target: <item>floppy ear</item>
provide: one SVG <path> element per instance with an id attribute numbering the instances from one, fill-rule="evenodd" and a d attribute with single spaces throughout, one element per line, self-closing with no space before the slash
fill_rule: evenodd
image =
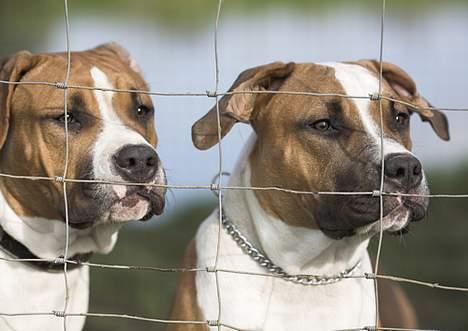
<path id="1" fill-rule="evenodd" d="M 294 69 L 295 63 L 290 63 L 276 62 L 269 64 L 249 69 L 240 74 L 229 90 L 229 92 L 256 91 L 277 91 Z M 239 93 L 239 94 L 224 95 L 219 101 L 219 107 L 221 130 L 221 136 L 224 137 L 237 122 L 250 123 L 255 108 L 271 99 L 272 94 Z M 217 108 L 216 104 L 208 113 L 196 122 L 192 127 L 192 141 L 197 148 L 203 150 L 207 149 L 218 143 L 218 133 Z"/>
<path id="2" fill-rule="evenodd" d="M 116 42 L 110 42 L 98 46 L 95 48 L 93 50 L 99 53 L 117 56 L 135 72 L 141 75 L 142 72 L 135 60 L 131 56 L 128 51 Z"/>
<path id="3" fill-rule="evenodd" d="M 11 56 L 0 60 L 0 81 L 18 82 L 34 65 L 32 59 L 32 54 L 26 51 L 21 51 Z M 7 138 L 11 111 L 11 103 L 14 91 L 18 85 L 12 84 L 0 83 L 0 150 L 1 150 Z"/>
<path id="4" fill-rule="evenodd" d="M 412 108 L 411 111 L 418 113 L 422 120 L 430 123 L 434 131 L 442 140 L 450 140 L 448 121 L 445 115 L 441 111 L 434 109 L 427 109 L 433 107 L 427 100 L 418 93 L 415 82 L 413 80 L 404 70 L 394 64 L 387 62 L 382 62 L 382 76 L 390 85 L 402 100 L 411 103 L 419 108 Z M 358 62 L 371 70 L 378 73 L 380 72 L 380 63 L 375 60 L 364 60 Z"/>

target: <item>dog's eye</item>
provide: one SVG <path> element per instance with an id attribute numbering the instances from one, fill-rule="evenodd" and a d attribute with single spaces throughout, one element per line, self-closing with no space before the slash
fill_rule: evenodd
<path id="1" fill-rule="evenodd" d="M 153 112 L 153 109 L 148 107 L 144 105 L 139 105 L 136 110 L 136 115 L 139 117 L 145 117 Z"/>
<path id="2" fill-rule="evenodd" d="M 65 116 L 65 113 L 56 118 L 56 120 L 62 123 L 65 123 L 66 120 L 67 124 L 72 124 L 76 122 L 76 120 L 74 116 L 70 113 L 67 113 Z"/>
<path id="3" fill-rule="evenodd" d="M 409 122 L 409 114 L 402 112 L 400 112 L 395 116 L 395 120 L 398 125 L 402 127 L 404 127 L 408 126 Z"/>
<path id="4" fill-rule="evenodd" d="M 311 124 L 311 127 L 316 130 L 321 132 L 325 132 L 330 130 L 332 127 L 330 121 L 326 119 L 322 120 L 319 120 Z"/>

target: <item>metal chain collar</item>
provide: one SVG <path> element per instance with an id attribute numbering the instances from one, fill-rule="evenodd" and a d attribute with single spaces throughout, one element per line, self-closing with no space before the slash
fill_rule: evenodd
<path id="1" fill-rule="evenodd" d="M 290 282 L 302 285 L 323 285 L 336 283 L 352 275 L 359 267 L 361 263 L 360 260 L 352 267 L 332 276 L 304 275 L 290 275 L 283 269 L 275 264 L 262 252 L 253 246 L 248 240 L 240 231 L 232 221 L 228 219 L 223 209 L 222 212 L 222 224 L 227 232 L 241 249 L 245 253 L 251 257 L 258 264 L 272 274 Z"/>

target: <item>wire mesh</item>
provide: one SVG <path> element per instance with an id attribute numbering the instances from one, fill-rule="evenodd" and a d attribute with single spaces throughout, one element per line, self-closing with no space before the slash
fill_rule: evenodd
<path id="1" fill-rule="evenodd" d="M 52 259 L 25 259 L 0 257 L 1 261 L 11 263 L 36 262 L 43 261 L 63 265 L 64 285 L 64 293 L 63 310 L 46 312 L 24 312 L 10 313 L 0 312 L 0 316 L 10 317 L 17 316 L 55 316 L 63 319 L 63 330 L 67 331 L 67 318 L 80 317 L 119 318 L 166 324 L 181 324 L 204 325 L 220 329 L 242 330 L 234 326 L 223 323 L 221 292 L 219 281 L 219 273 L 240 274 L 258 277 L 282 277 L 274 274 L 219 268 L 219 260 L 222 226 L 223 190 L 275 191 L 300 195 L 357 195 L 378 197 L 380 204 L 379 238 L 374 272 L 357 275 L 347 275 L 342 278 L 363 278 L 374 282 L 376 311 L 375 325 L 349 330 L 390 330 L 403 331 L 411 329 L 379 327 L 379 313 L 377 280 L 382 279 L 449 291 L 468 292 L 468 287 L 458 287 L 403 277 L 379 274 L 379 268 L 383 238 L 384 196 L 392 196 L 437 198 L 468 198 L 468 194 L 412 194 L 384 191 L 384 172 L 385 166 L 384 149 L 383 100 L 399 103 L 415 110 L 438 110 L 460 112 L 467 112 L 468 108 L 423 107 L 383 94 L 383 71 L 385 14 L 386 0 L 381 1 L 378 94 L 360 95 L 349 95 L 338 93 L 320 93 L 304 91 L 234 91 L 220 92 L 219 44 L 218 34 L 223 0 L 218 0 L 213 38 L 215 71 L 214 76 L 214 91 L 184 92 L 169 92 L 97 87 L 69 84 L 72 61 L 70 38 L 70 24 L 68 0 L 64 0 L 64 10 L 67 64 L 63 82 L 35 81 L 10 81 L 0 80 L 0 84 L 37 86 L 38 88 L 46 86 L 63 90 L 65 119 L 68 115 L 68 90 L 89 90 L 107 92 L 139 94 L 166 97 L 206 97 L 215 98 L 218 142 L 218 174 L 216 183 L 208 185 L 188 185 L 154 184 L 117 181 L 91 180 L 76 178 L 68 178 L 69 156 L 69 134 L 68 121 L 65 120 L 64 169 L 63 174 L 54 177 L 17 175 L 0 172 L 0 177 L 22 180 L 41 181 L 54 181 L 62 184 L 65 215 L 65 248 L 62 256 Z M 363 192 L 351 191 L 347 192 L 301 191 L 279 187 L 231 186 L 222 184 L 223 166 L 223 151 L 219 97 L 236 94 L 276 94 L 312 97 L 337 97 L 351 99 L 367 99 L 378 103 L 380 118 L 380 137 L 381 175 L 379 188 L 373 191 Z M 69 207 L 66 186 L 70 183 L 91 183 L 113 185 L 157 187 L 186 190 L 214 190 L 218 196 L 218 238 L 214 265 L 192 268 L 104 264 L 78 261 L 69 259 Z M 216 291 L 218 310 L 216 319 L 192 321 L 186 320 L 174 320 L 122 314 L 83 312 L 71 313 L 67 311 L 69 303 L 68 264 L 77 264 L 93 268 L 177 273 L 188 272 L 192 273 L 201 272 L 214 273 L 216 284 Z"/>

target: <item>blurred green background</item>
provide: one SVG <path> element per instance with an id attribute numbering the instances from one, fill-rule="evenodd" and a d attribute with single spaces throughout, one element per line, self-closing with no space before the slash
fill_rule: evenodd
<path id="1" fill-rule="evenodd" d="M 381 264 L 385 274 L 411 278 L 453 286 L 468 286 L 468 278 L 467 201 L 463 199 L 432 199 L 427 219 L 412 226 L 409 233 L 401 237 L 391 236 L 384 236 Z M 110 255 L 95 257 L 95 262 L 137 265 L 167 266 L 172 267 L 179 266 L 185 247 L 194 235 L 198 225 L 213 209 L 216 203 L 214 198 L 209 201 L 202 201 L 184 206 L 165 223 L 155 226 L 146 226 L 133 229 L 127 228 L 122 232 L 117 246 Z M 93 269 L 91 275 L 91 304 L 90 311 L 115 312 L 147 316 L 167 316 L 176 285 L 178 274 L 144 271 L 128 271 Z M 468 294 L 464 292 L 454 292 L 413 285 L 401 284 L 416 307 L 422 328 L 430 330 L 468 330 Z M 443 171 L 429 171 L 428 175 L 433 192 L 467 193 L 468 183 L 468 166 L 461 166 Z M 90 318 L 87 323 L 87 330 L 163 330 L 165 326 L 144 322 Z M 377 240 L 371 243 L 371 253 L 375 255 Z"/>
<path id="2" fill-rule="evenodd" d="M 281 59 L 300 61 L 348 60 L 378 56 L 380 1 L 260 0 L 225 0 L 221 19 L 220 42 L 221 86 L 226 89 L 240 71 L 250 66 Z M 147 79 L 155 89 L 174 91 L 204 91 L 213 85 L 213 50 L 212 39 L 217 0 L 70 0 L 72 49 L 86 49 L 104 41 L 116 40 L 129 49 L 143 68 Z M 385 58 L 400 64 L 411 73 L 426 96 L 437 105 L 456 107 L 466 106 L 468 42 L 468 1 L 388 0 Z M 385 236 L 382 254 L 383 268 L 387 274 L 419 279 L 448 285 L 468 287 L 468 201 L 463 199 L 433 199 L 427 219 L 413 227 L 410 233 L 402 237 Z M 210 193 L 173 191 L 168 195 L 169 207 L 166 215 L 158 219 L 125 227 L 113 252 L 106 256 L 94 256 L 93 262 L 168 267 L 179 266 L 185 247 L 193 236 L 199 224 L 215 206 L 215 199 Z M 190 142 L 190 124 L 211 106 L 212 100 L 164 98 L 157 98 L 157 123 L 160 140 L 160 154 L 166 165 L 170 182 L 174 184 L 206 184 L 216 172 L 216 151 L 203 153 L 195 151 Z M 91 275 L 91 295 L 90 312 L 122 313 L 148 317 L 165 318 L 171 305 L 178 274 L 143 271 L 125 271 L 93 268 Z M 25 48 L 39 52 L 64 50 L 63 2 L 58 0 L 0 0 L 0 57 Z M 468 123 L 468 114 L 451 114 L 452 140 L 448 145 L 438 141 L 428 129 L 415 121 L 414 142 L 416 152 L 425 163 L 432 193 L 468 193 L 468 171 L 466 127 Z M 423 329 L 468 330 L 468 294 L 427 288 L 414 285 L 404 285 L 418 312 Z M 163 330 L 164 326 L 151 323 L 109 318 L 88 318 L 86 331 Z M 231 170 L 239 150 L 249 132 L 244 128 L 232 132 L 225 142 L 226 169 Z M 375 251 L 375 241 L 370 250 Z"/>

